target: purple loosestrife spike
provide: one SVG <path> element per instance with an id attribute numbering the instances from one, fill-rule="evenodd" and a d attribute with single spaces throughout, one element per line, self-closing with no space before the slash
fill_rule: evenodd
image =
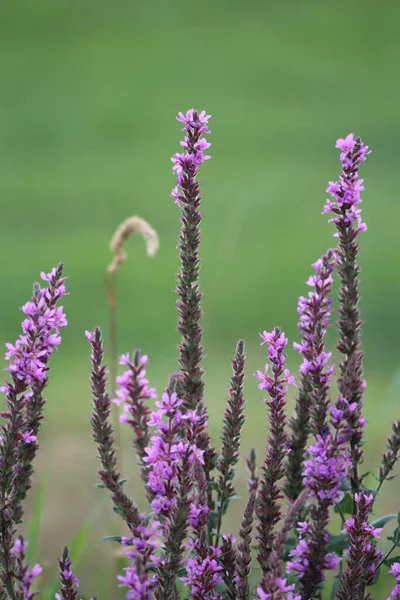
<path id="1" fill-rule="evenodd" d="M 199 114 L 193 110 L 189 110 L 185 116 L 179 113 L 178 120 L 184 123 L 185 139 L 181 144 L 186 152 L 179 154 L 175 154 L 171 161 L 175 164 L 173 169 L 177 177 L 177 185 L 172 194 L 177 199 L 182 210 L 181 229 L 179 244 L 181 267 L 178 277 L 178 301 L 177 306 L 179 314 L 178 329 L 182 336 L 179 348 L 179 361 L 183 380 L 182 385 L 184 392 L 184 402 L 188 409 L 193 409 L 202 404 L 204 384 L 201 363 L 203 357 L 201 320 L 202 314 L 201 304 L 202 294 L 199 287 L 199 264 L 200 224 L 202 217 L 200 210 L 201 199 L 197 175 L 198 167 L 206 159 L 201 144 L 205 141 L 202 135 L 208 133 L 207 123 L 210 117 L 203 112 Z"/>
<path id="2" fill-rule="evenodd" d="M 221 597 L 216 591 L 216 586 L 222 582 L 222 571 L 223 567 L 218 563 L 218 558 L 221 554 L 221 548 L 217 548 L 208 544 L 208 539 L 207 530 L 209 509 L 206 503 L 207 499 L 207 483 L 204 472 L 200 463 L 197 460 L 194 465 L 194 477 L 197 483 L 198 491 L 196 502 L 192 504 L 189 516 L 189 522 L 193 532 L 193 536 L 189 543 L 189 547 L 193 556 L 188 559 L 186 565 L 187 576 L 180 579 L 190 588 L 190 593 L 193 600 L 216 600 Z"/>
<path id="3" fill-rule="evenodd" d="M 240 541 L 238 545 L 236 557 L 236 569 L 237 577 L 236 584 L 238 600 L 248 600 L 250 597 L 250 585 L 249 578 L 251 569 L 252 551 L 252 533 L 257 493 L 257 487 L 250 489 L 248 498 L 244 512 L 239 533 Z"/>
<path id="4" fill-rule="evenodd" d="M 274 538 L 274 528 L 281 515 L 279 501 L 283 496 L 278 482 L 283 476 L 285 472 L 285 461 L 288 451 L 288 437 L 286 430 L 285 398 L 289 384 L 295 384 L 295 380 L 285 368 L 285 348 L 288 341 L 284 334 L 278 327 L 270 333 L 265 332 L 261 335 L 263 342 L 268 344 L 268 353 L 270 364 L 266 365 L 264 373 L 258 371 L 256 376 L 261 382 L 258 387 L 262 390 L 267 390 L 270 399 L 264 400 L 269 410 L 270 429 L 265 461 L 263 467 L 263 473 L 260 479 L 258 495 L 256 506 L 258 541 L 257 559 L 264 574 L 267 570 L 269 555 L 271 551 Z"/>
<path id="5" fill-rule="evenodd" d="M 254 448 L 252 448 L 249 457 L 245 459 L 246 465 L 249 472 L 249 478 L 247 483 L 249 492 L 258 488 L 258 484 L 259 480 L 256 474 L 257 468 L 256 458 L 256 454 Z"/>
<path id="6" fill-rule="evenodd" d="M 332 274 L 334 266 L 334 254 L 332 250 L 328 250 L 326 254 L 314 264 L 315 274 L 310 277 L 307 282 L 314 289 L 308 293 L 308 298 L 301 297 L 299 301 L 298 310 L 300 317 L 298 326 L 301 333 L 301 343 L 293 345 L 303 356 L 303 362 L 299 370 L 310 380 L 311 411 L 313 428 L 316 434 L 324 433 L 328 414 L 329 398 L 328 400 L 329 385 L 334 367 L 328 367 L 327 363 L 332 354 L 325 351 L 324 338 L 326 334 L 330 316 L 332 300 L 329 296 L 333 284 Z"/>
<path id="7" fill-rule="evenodd" d="M 356 403 L 358 409 L 351 413 L 349 425 L 353 432 L 350 443 L 351 447 L 352 463 L 351 482 L 353 491 L 358 491 L 363 480 L 358 473 L 358 465 L 362 460 L 362 441 L 365 422 L 362 418 L 362 398 L 365 385 L 363 378 L 363 356 L 360 337 L 362 323 L 359 308 L 359 267 L 357 262 L 358 252 L 358 234 L 367 229 L 361 218 L 361 210 L 359 206 L 362 201 L 360 194 L 364 190 L 363 181 L 358 175 L 359 167 L 370 152 L 367 146 L 362 143 L 361 139 L 351 134 L 344 139 L 337 140 L 336 147 L 341 150 L 340 159 L 343 168 L 337 183 L 330 182 L 326 192 L 334 199 L 326 202 L 323 213 L 334 213 L 331 221 L 336 225 L 338 242 L 336 253 L 337 261 L 337 270 L 340 278 L 339 303 L 339 341 L 337 347 L 344 357 L 340 365 L 340 376 L 338 382 L 340 396 L 347 399 L 350 404 Z"/>
<path id="8" fill-rule="evenodd" d="M 16 557 L 16 592 L 25 600 L 33 600 L 40 592 L 31 590 L 34 581 L 42 572 L 42 567 L 38 564 L 32 566 L 30 561 L 26 561 L 25 553 L 28 543 L 24 540 L 22 536 L 19 536 L 15 542 L 14 546 L 11 552 Z"/>
<path id="9" fill-rule="evenodd" d="M 11 553 L 14 543 L 15 525 L 23 519 L 23 502 L 31 485 L 33 470 L 33 463 L 38 447 L 37 439 L 44 405 L 43 391 L 48 381 L 48 363 L 52 354 L 62 341 L 58 331 L 67 324 L 62 307 L 57 307 L 58 300 L 67 294 L 62 276 L 63 265 L 61 264 L 48 274 L 41 273 L 42 279 L 48 283 L 48 287 L 42 288 L 35 283 L 32 300 L 21 308 L 26 317 L 22 324 L 23 333 L 14 345 L 7 344 L 6 360 L 10 363 L 6 369 L 11 376 L 11 382 L 7 382 L 1 390 L 6 396 L 5 403 L 7 411 L 1 414 L 5 420 L 1 427 L 0 454 L 0 511 L 2 515 L 2 532 L 0 544 L 1 580 L 13 599 L 15 595 L 11 574 L 14 569 L 15 557 Z"/>
<path id="10" fill-rule="evenodd" d="M 396 561 L 392 566 L 389 572 L 390 573 L 395 577 L 396 581 L 396 583 L 392 590 L 390 597 L 386 600 L 400 600 L 400 563 Z"/>
<path id="11" fill-rule="evenodd" d="M 120 423 L 128 423 L 131 427 L 133 431 L 133 446 L 137 454 L 141 471 L 141 476 L 147 490 L 148 476 L 147 468 L 144 461 L 145 454 L 145 449 L 149 444 L 149 429 L 148 422 L 151 412 L 147 402 L 149 399 L 157 397 L 154 389 L 149 387 L 145 367 L 148 363 L 148 357 L 144 355 L 143 357 L 138 350 L 133 353 L 132 361 L 127 353 L 120 358 L 120 364 L 128 366 L 127 370 L 121 375 L 117 377 L 117 383 L 119 388 L 116 392 L 116 398 L 112 401 L 118 405 L 124 402 L 124 411 L 120 418 Z M 151 503 L 152 496 L 148 494 L 148 498 Z"/>
<path id="12" fill-rule="evenodd" d="M 329 250 L 324 256 L 312 265 L 316 273 L 310 277 L 307 282 L 314 289 L 308 293 L 308 298 L 300 297 L 298 305 L 298 311 L 300 318 L 298 325 L 301 335 L 301 343 L 293 345 L 303 356 L 303 362 L 300 368 L 301 380 L 295 407 L 295 416 L 291 421 L 292 432 L 290 445 L 291 451 L 288 458 L 286 492 L 290 499 L 295 499 L 302 489 L 302 473 L 307 441 L 310 430 L 310 415 L 312 419 L 312 425 L 315 433 L 323 432 L 326 422 L 328 407 L 328 393 L 333 367 L 326 366 L 331 354 L 325 352 L 324 341 L 331 312 L 330 308 L 332 301 L 329 297 L 332 284 L 332 273 L 334 266 L 334 250 Z"/>
<path id="13" fill-rule="evenodd" d="M 207 414 L 203 399 L 204 384 L 201 364 L 203 357 L 201 318 L 203 313 L 201 308 L 202 294 L 199 285 L 199 266 L 200 224 L 203 216 L 200 211 L 201 199 L 197 176 L 199 166 L 210 157 L 203 153 L 210 145 L 202 136 L 209 133 L 207 124 L 210 117 L 203 111 L 199 113 L 191 108 L 185 115 L 179 113 L 177 120 L 184 124 L 185 138 L 181 144 L 185 152 L 176 154 L 172 158 L 173 170 L 177 178 L 177 185 L 171 193 L 182 210 L 181 229 L 178 246 L 181 264 L 178 276 L 177 292 L 178 296 L 177 307 L 179 316 L 178 329 L 181 335 L 179 350 L 180 381 L 177 392 L 183 401 L 185 410 L 196 410 L 207 421 Z M 211 471 L 215 468 L 217 457 L 208 434 L 205 430 L 199 443 L 201 449 L 205 450 L 205 469 L 207 480 L 211 482 Z M 209 485 L 208 498 L 208 506 L 213 509 L 212 491 Z"/>
<path id="14" fill-rule="evenodd" d="M 231 384 L 229 395 L 228 405 L 225 411 L 223 428 L 222 433 L 222 442 L 221 457 L 218 463 L 218 469 L 220 473 L 219 482 L 219 488 L 217 500 L 217 509 L 218 513 L 217 520 L 216 545 L 218 545 L 223 515 L 226 513 L 230 499 L 235 493 L 235 489 L 232 483 L 235 475 L 235 465 L 237 464 L 239 457 L 241 431 L 245 420 L 244 411 L 245 400 L 244 395 L 244 385 L 245 350 L 244 343 L 241 339 L 237 344 L 235 356 L 232 362 L 232 366 L 233 374 L 231 378 Z"/>
<path id="15" fill-rule="evenodd" d="M 56 600 L 76 600 L 78 596 L 77 588 L 79 588 L 79 580 L 71 569 L 72 564 L 68 548 L 66 546 L 59 561 L 59 572 L 61 584 L 62 586 L 59 593 L 55 593 Z"/>
<path id="16" fill-rule="evenodd" d="M 154 428 L 154 433 L 151 437 L 149 446 L 145 448 L 146 455 L 143 459 L 148 468 L 148 484 L 153 496 L 151 504 L 152 508 L 162 519 L 168 516 L 176 501 L 176 492 L 178 480 L 179 463 L 186 455 L 189 450 L 189 461 L 199 460 L 204 464 L 204 451 L 199 449 L 196 444 L 198 439 L 204 430 L 205 424 L 203 418 L 198 415 L 196 411 L 189 411 L 184 415 L 181 410 L 183 402 L 178 396 L 176 392 L 164 391 L 161 401 L 156 401 L 157 410 L 152 413 L 148 425 Z"/>
<path id="17" fill-rule="evenodd" d="M 117 459 L 115 449 L 113 430 L 110 422 L 111 400 L 107 392 L 107 370 L 103 363 L 103 343 L 100 329 L 96 328 L 92 333 L 86 331 L 86 337 L 91 345 L 91 361 L 92 365 L 91 376 L 91 385 L 93 404 L 91 421 L 92 431 L 92 436 L 97 445 L 98 455 L 102 468 L 99 472 L 100 478 L 105 486 L 110 492 L 113 503 L 131 531 L 136 527 L 141 525 L 141 520 L 137 508 L 123 490 L 121 479 L 121 475 L 117 469 Z"/>
<path id="18" fill-rule="evenodd" d="M 364 492 L 355 494 L 355 501 L 357 509 L 357 514 L 345 522 L 345 527 L 343 531 L 348 533 L 350 541 L 350 546 L 346 552 L 347 562 L 346 569 L 341 576 L 341 587 L 336 596 L 337 600 L 348 600 L 349 597 L 353 600 L 364 600 L 365 596 L 365 586 L 373 584 L 376 574 L 377 569 L 382 557 L 382 553 L 376 546 L 376 541 L 380 536 L 381 528 L 375 528 L 369 523 L 368 518 L 369 514 L 372 509 L 374 501 L 373 495 L 368 495 Z"/>
<path id="19" fill-rule="evenodd" d="M 333 553 L 327 553 L 328 538 L 329 509 L 339 500 L 341 494 L 340 488 L 346 477 L 351 463 L 347 446 L 349 434 L 347 427 L 346 412 L 346 406 L 343 402 L 342 411 L 332 407 L 331 426 L 323 435 L 318 434 L 315 444 L 309 448 L 309 459 L 304 462 L 304 485 L 309 488 L 310 496 L 315 498 L 316 503 L 309 508 L 309 521 L 298 523 L 299 541 L 297 545 L 290 553 L 291 560 L 287 563 L 287 573 L 297 572 L 300 583 L 302 600 L 307 600 L 311 598 L 321 598 L 321 586 L 325 578 L 324 570 L 335 570 L 341 560 Z"/>
<path id="20" fill-rule="evenodd" d="M 226 589 L 226 597 L 230 600 L 237 600 L 236 579 L 236 562 L 237 554 L 234 547 L 235 537 L 229 534 L 223 536 L 223 540 L 221 548 L 222 552 L 221 556 L 222 572 L 222 576 Z"/>
<path id="21" fill-rule="evenodd" d="M 176 580 L 178 576 L 178 571 L 183 567 L 184 541 L 186 538 L 189 525 L 189 515 L 192 502 L 191 497 L 191 493 L 193 485 L 193 467 L 189 449 L 188 447 L 182 461 L 178 464 L 177 481 L 177 496 L 176 501 L 171 511 L 164 534 L 164 540 L 165 552 L 157 571 L 158 578 L 158 582 L 154 592 L 154 598 L 157 600 L 171 600 L 176 598 L 175 587 Z"/>
<path id="22" fill-rule="evenodd" d="M 379 469 L 379 482 L 377 491 L 379 491 L 384 481 L 393 478 L 390 474 L 394 468 L 400 455 L 400 421 L 398 421 L 393 423 L 392 427 L 393 433 L 387 440 L 387 450 L 382 457 L 381 466 Z"/>
<path id="23" fill-rule="evenodd" d="M 125 569 L 125 576 L 118 576 L 120 587 L 128 588 L 126 598 L 130 600 L 152 600 L 153 597 L 152 592 L 157 583 L 157 577 L 153 572 L 160 562 L 160 558 L 155 554 L 159 548 L 160 544 L 157 539 L 162 535 L 159 521 L 154 521 L 146 526 L 145 521 L 145 517 L 143 514 L 143 525 L 136 527 L 132 537 L 122 537 L 122 545 L 127 548 L 126 557 L 131 561 L 131 565 Z"/>
<path id="24" fill-rule="evenodd" d="M 311 416 L 310 412 L 311 404 L 311 384 L 309 378 L 302 374 L 300 378 L 300 382 L 295 402 L 295 414 L 290 420 L 290 428 L 291 432 L 289 445 L 290 451 L 288 455 L 286 466 L 286 480 L 284 488 L 285 493 L 289 500 L 294 501 L 302 491 L 303 487 L 303 478 L 302 473 L 306 452 L 307 443 L 310 432 L 310 424 Z"/>
<path id="25" fill-rule="evenodd" d="M 270 593 L 271 600 L 280 600 L 283 596 L 281 582 L 286 582 L 283 571 L 285 548 L 285 544 L 289 534 L 296 522 L 299 513 L 306 501 L 309 493 L 309 489 L 304 489 L 293 503 L 289 505 L 280 530 L 277 534 L 274 540 L 272 550 L 269 557 L 268 564 L 268 569 L 264 577 L 258 590 L 262 590 L 266 594 Z M 285 591 L 291 591 L 295 588 L 293 587 Z"/>

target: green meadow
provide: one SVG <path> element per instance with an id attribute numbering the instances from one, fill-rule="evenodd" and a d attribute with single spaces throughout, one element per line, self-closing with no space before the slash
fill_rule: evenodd
<path id="1" fill-rule="evenodd" d="M 63 331 L 63 343 L 53 362 L 42 442 L 27 518 L 28 522 L 40 481 L 45 481 L 44 511 L 38 556 L 50 581 L 60 552 L 97 510 L 77 568 L 84 594 L 107 598 L 113 546 L 100 540 L 112 530 L 110 503 L 104 503 L 106 492 L 96 488 L 96 449 L 90 437 L 89 347 L 83 332 L 100 324 L 108 347 L 108 307 L 104 284 L 104 272 L 111 259 L 109 240 L 121 221 L 135 213 L 148 220 L 160 235 L 160 250 L 153 260 L 147 257 L 142 239 L 131 239 L 126 247 L 130 257 L 118 275 L 118 347 L 120 354 L 139 348 L 150 357 L 148 376 L 160 393 L 176 366 L 175 278 L 178 267 L 179 210 L 169 195 L 174 184 L 169 157 L 180 148 L 181 132 L 175 113 L 193 107 L 211 113 L 211 159 L 200 168 L 204 215 L 201 278 L 204 295 L 204 329 L 206 392 L 212 434 L 217 444 L 229 381 L 231 357 L 238 337 L 247 340 L 247 419 L 243 441 L 243 457 L 255 446 L 261 463 L 267 432 L 266 412 L 253 373 L 266 364 L 266 349 L 259 345 L 259 332 L 279 324 L 292 342 L 297 340 L 297 297 L 306 293 L 311 264 L 335 242 L 327 216 L 321 215 L 327 182 L 337 178 L 340 166 L 334 140 L 354 130 L 373 151 L 361 171 L 365 180 L 364 217 L 369 229 L 360 239 L 363 340 L 365 353 L 367 438 L 365 470 L 377 467 L 392 420 L 399 418 L 400 371 L 399 172 L 400 124 L 399 35 L 400 4 L 393 0 L 375 1 L 204 0 L 200 3 L 180 0 L 3 0 L 0 4 L 0 253 L 1 259 L 0 342 L 13 341 L 19 335 L 21 314 L 18 309 L 29 297 L 33 281 L 63 260 L 71 294 L 64 300 L 70 326 Z M 129 432 L 124 430 L 123 462 L 129 488 L 144 509 L 145 503 L 130 447 Z M 398 512 L 400 487 L 397 480 L 388 484 L 379 503 L 380 513 Z M 235 501 L 227 518 L 236 532 L 244 500 Z M 238 473 L 238 493 L 244 498 L 247 477 L 242 464 Z M 289 349 L 289 364 L 296 373 L 300 357 Z M 388 579 L 378 594 L 383 599 L 391 584 Z M 328 336 L 334 348 L 335 330 Z"/>

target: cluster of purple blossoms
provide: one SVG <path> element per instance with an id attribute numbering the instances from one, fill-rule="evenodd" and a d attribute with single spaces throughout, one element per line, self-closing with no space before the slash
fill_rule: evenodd
<path id="1" fill-rule="evenodd" d="M 193 498 L 193 502 L 190 508 L 189 515 L 189 521 L 192 531 L 192 536 L 188 544 L 188 548 L 192 556 L 188 559 L 186 566 L 186 576 L 180 579 L 190 588 L 191 597 L 195 600 L 220 600 L 221 596 L 216 591 L 215 587 L 223 581 L 222 574 L 222 567 L 219 561 L 221 554 L 221 548 L 209 545 L 207 531 L 210 510 L 207 505 L 206 486 L 207 486 L 201 463 L 197 461 L 193 466 L 193 474 L 197 482 L 198 490 L 197 498 Z"/>
<path id="2" fill-rule="evenodd" d="M 389 572 L 394 576 L 396 580 L 396 584 L 393 588 L 390 597 L 386 600 L 400 600 L 400 563 L 396 561 L 392 566 Z"/>
<path id="3" fill-rule="evenodd" d="M 125 569 L 125 575 L 119 576 L 120 586 L 128 588 L 126 596 L 127 600 L 152 600 L 153 596 L 152 592 L 157 582 L 157 578 L 154 572 L 154 567 L 159 566 L 160 559 L 156 552 L 160 547 L 160 543 L 159 539 L 162 533 L 159 521 L 154 521 L 147 525 L 145 523 L 145 515 L 142 515 L 143 521 L 143 525 L 136 527 L 134 536 L 122 538 L 122 545 L 127 548 L 126 557 L 131 561 L 131 565 Z"/>
<path id="4" fill-rule="evenodd" d="M 221 600 L 221 596 L 216 590 L 216 586 L 222 583 L 222 568 L 217 559 L 221 553 L 221 549 L 209 546 L 206 550 L 206 555 L 203 550 L 200 543 L 193 541 L 189 546 L 195 551 L 195 557 L 187 560 L 186 568 L 187 576 L 180 579 L 190 587 L 192 600 Z"/>
<path id="5" fill-rule="evenodd" d="M 49 288 L 41 288 L 36 285 L 32 300 L 23 305 L 21 309 L 26 316 L 22 324 L 23 333 L 14 345 L 9 343 L 5 344 L 8 350 L 4 358 L 10 363 L 6 369 L 14 379 L 19 381 L 23 387 L 33 385 L 38 382 L 44 382 L 47 378 L 47 363 L 55 348 L 59 346 L 62 341 L 58 331 L 68 324 L 62 306 L 56 307 L 57 300 L 66 295 L 65 279 L 60 277 L 54 267 L 49 274 L 41 273 L 41 279 L 49 283 Z M 9 383 L 2 389 L 7 393 Z"/>
<path id="6" fill-rule="evenodd" d="M 17 583 L 16 588 L 24 600 L 34 600 L 32 599 L 40 593 L 37 591 L 32 591 L 31 589 L 35 579 L 42 573 L 42 567 L 38 564 L 31 566 L 30 562 L 25 560 L 25 553 L 28 543 L 22 537 L 18 537 L 10 553 L 16 558 L 17 567 L 16 570 L 16 575 Z"/>
<path id="7" fill-rule="evenodd" d="M 361 210 L 357 207 L 362 201 L 360 194 L 364 189 L 363 180 L 358 178 L 357 171 L 359 164 L 364 161 L 370 152 L 368 146 L 363 145 L 359 138 L 355 138 L 353 134 L 349 134 L 346 138 L 337 140 L 336 147 L 341 150 L 340 159 L 343 169 L 338 182 L 330 182 L 326 191 L 334 200 L 328 199 L 324 207 L 323 213 L 333 213 L 335 216 L 330 220 L 337 225 L 344 210 L 346 223 L 350 226 L 357 222 L 356 233 L 366 231 L 367 227 L 361 217 Z M 337 238 L 339 234 L 335 234 Z"/>
<path id="8" fill-rule="evenodd" d="M 257 600 L 301 600 L 301 596 L 294 594 L 295 584 L 287 585 L 287 579 L 277 577 L 275 580 L 275 590 L 272 592 L 265 592 L 261 587 L 257 587 Z"/>
<path id="9" fill-rule="evenodd" d="M 116 393 L 116 398 L 112 401 L 117 405 L 124 404 L 124 411 L 120 417 L 120 423 L 130 423 L 135 429 L 136 414 L 138 410 L 137 404 L 142 401 L 157 398 L 156 390 L 149 387 L 149 382 L 146 378 L 146 372 L 145 367 L 148 363 L 148 357 L 145 355 L 141 356 L 139 355 L 135 361 L 136 355 L 131 358 L 128 353 L 120 357 L 120 364 L 128 367 L 121 376 L 117 376 L 116 381 L 119 387 Z"/>
<path id="10" fill-rule="evenodd" d="M 211 157 L 203 153 L 212 145 L 206 139 L 201 136 L 211 133 L 208 129 L 208 121 L 211 117 L 204 111 L 199 113 L 193 109 L 189 109 L 185 115 L 180 111 L 176 120 L 184 124 L 182 131 L 186 132 L 185 138 L 180 144 L 186 152 L 180 153 L 176 153 L 171 160 L 174 164 L 173 170 L 177 178 L 177 184 L 171 192 L 171 196 L 176 199 L 175 202 L 179 207 L 181 201 L 185 200 L 180 192 L 180 188 L 186 175 L 192 178 L 200 165 Z"/>
<path id="11" fill-rule="evenodd" d="M 341 495 L 340 488 L 347 475 L 350 464 L 350 459 L 348 451 L 346 447 L 347 441 L 339 436 L 335 436 L 330 432 L 325 435 L 317 435 L 316 443 L 310 446 L 308 450 L 310 457 L 304 464 L 303 479 L 304 483 L 310 490 L 315 498 L 325 501 L 332 505 L 337 502 Z"/>
<path id="12" fill-rule="evenodd" d="M 310 394 L 312 402 L 310 409 L 315 433 L 323 432 L 326 424 L 328 401 L 329 384 L 334 370 L 334 366 L 326 366 L 333 353 L 325 351 L 324 340 L 329 324 L 332 300 L 330 297 L 333 281 L 332 273 L 334 269 L 335 257 L 333 250 L 328 250 L 325 255 L 312 265 L 315 271 L 315 275 L 311 275 L 306 283 L 315 289 L 309 292 L 307 298 L 301 296 L 298 303 L 298 312 L 300 316 L 298 324 L 301 335 L 301 344 L 295 343 L 293 347 L 303 355 L 303 361 L 300 367 L 300 371 L 309 381 Z"/>
<path id="13" fill-rule="evenodd" d="M 344 552 L 347 560 L 346 568 L 341 576 L 342 586 L 337 595 L 338 600 L 347 600 L 350 596 L 356 600 L 365 598 L 365 586 L 373 584 L 376 576 L 377 570 L 382 558 L 382 551 L 376 547 L 376 540 L 380 538 L 380 533 L 383 529 L 373 527 L 369 522 L 369 515 L 373 507 L 374 501 L 374 495 L 363 492 L 355 494 L 354 499 L 356 507 L 356 514 L 345 522 L 343 532 L 348 534 L 349 538 L 349 548 Z"/>
<path id="14" fill-rule="evenodd" d="M 149 468 L 148 477 L 148 484 L 155 497 L 151 504 L 154 511 L 158 514 L 167 516 L 173 507 L 176 500 L 176 484 L 178 480 L 178 462 L 188 456 L 191 462 L 196 459 L 203 463 L 203 451 L 196 446 L 196 441 L 200 433 L 199 429 L 204 428 L 204 420 L 194 411 L 188 411 L 183 414 L 180 408 L 182 403 L 175 392 L 169 394 L 165 391 L 161 401 L 156 401 L 157 411 L 152 412 L 148 425 L 156 428 L 156 435 L 151 437 L 151 444 L 145 449 L 146 455 L 143 460 Z"/>
<path id="15" fill-rule="evenodd" d="M 261 345 L 268 344 L 268 357 L 271 364 L 266 363 L 264 373 L 257 371 L 256 376 L 261 382 L 257 388 L 261 390 L 265 389 L 272 398 L 280 399 L 285 396 L 288 390 L 288 384 L 296 385 L 295 377 L 291 375 L 289 369 L 284 369 L 285 359 L 285 349 L 288 343 L 288 340 L 283 332 L 278 332 L 276 329 L 271 332 L 264 331 L 260 336 L 262 339 Z M 269 375 L 270 365 L 274 375 Z M 275 377 L 275 373 L 279 373 L 279 378 Z"/>
<path id="16" fill-rule="evenodd" d="M 337 404 L 343 408 L 332 407 L 331 425 L 323 434 L 317 434 L 315 443 L 308 448 L 309 458 L 304 462 L 303 483 L 310 491 L 310 495 L 316 499 L 316 505 L 311 508 L 310 513 L 311 521 L 299 522 L 297 529 L 299 536 L 299 542 L 290 553 L 291 560 L 287 563 L 287 573 L 297 572 L 299 579 L 305 578 L 308 586 L 318 585 L 325 578 L 324 570 L 336 570 L 341 560 L 335 553 L 328 553 L 326 549 L 329 539 L 327 528 L 329 517 L 329 508 L 339 500 L 342 494 L 340 489 L 346 478 L 351 464 L 348 442 L 349 434 L 344 418 L 347 413 L 348 403 L 344 401 Z M 316 561 L 318 562 L 318 575 L 315 579 L 312 572 L 317 568 Z M 312 581 L 317 578 L 318 582 Z"/>
<path id="17" fill-rule="evenodd" d="M 322 572 L 326 570 L 336 570 L 341 561 L 341 557 L 337 556 L 334 552 L 330 553 L 324 553 L 323 557 L 319 565 L 311 565 L 312 550 L 310 547 L 310 541 L 313 537 L 313 533 L 307 521 L 298 523 L 297 530 L 299 537 L 299 541 L 295 548 L 290 553 L 291 560 L 287 562 L 287 573 L 297 572 L 299 580 L 304 577 L 310 567 L 317 568 Z M 328 544 L 329 535 L 326 531 L 322 533 L 324 545 Z"/>
<path id="18" fill-rule="evenodd" d="M 268 391 L 269 399 L 264 399 L 269 411 L 270 429 L 262 476 L 260 480 L 255 510 L 258 521 L 257 529 L 259 545 L 257 559 L 264 573 L 268 570 L 269 557 L 272 550 L 274 535 L 273 531 L 281 516 L 281 509 L 279 501 L 283 496 L 279 481 L 284 475 L 286 458 L 289 451 L 288 436 L 286 432 L 286 402 L 285 398 L 289 384 L 295 385 L 295 379 L 285 367 L 286 356 L 285 351 L 288 341 L 285 335 L 278 327 L 271 332 L 264 331 L 261 335 L 262 343 L 268 344 L 268 355 L 270 362 L 266 364 L 264 373 L 257 371 L 256 376 L 261 382 L 257 388 Z"/>

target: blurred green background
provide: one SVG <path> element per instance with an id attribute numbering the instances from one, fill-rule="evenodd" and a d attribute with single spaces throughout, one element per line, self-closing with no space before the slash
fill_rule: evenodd
<path id="1" fill-rule="evenodd" d="M 361 172 L 366 181 L 364 218 L 370 228 L 361 240 L 362 285 L 366 376 L 368 381 L 366 415 L 369 420 L 367 466 L 377 464 L 392 420 L 399 417 L 399 317 L 400 278 L 397 266 L 399 253 L 398 154 L 400 130 L 399 35 L 400 4 L 394 0 L 377 1 L 204 0 L 200 3 L 162 0 L 36 0 L 3 0 L 0 5 L 0 244 L 2 287 L 0 298 L 0 341 L 14 340 L 19 334 L 22 306 L 40 272 L 64 260 L 71 295 L 65 301 L 69 322 L 60 351 L 54 359 L 36 481 L 48 477 L 40 554 L 48 578 L 63 545 L 73 537 L 106 493 L 95 488 L 97 463 L 88 423 L 90 408 L 88 347 L 83 331 L 101 324 L 107 341 L 108 312 L 103 276 L 110 257 L 108 243 L 119 222 L 135 213 L 147 219 L 160 234 L 160 252 L 152 261 L 146 257 L 142 239 L 129 241 L 129 258 L 118 279 L 118 328 L 120 353 L 139 347 L 150 356 L 149 378 L 161 391 L 176 364 L 175 276 L 178 266 L 176 246 L 180 212 L 168 195 L 174 184 L 169 157 L 179 149 L 180 127 L 175 118 L 177 111 L 193 107 L 211 112 L 211 160 L 200 169 L 204 214 L 201 281 L 204 294 L 204 329 L 206 382 L 212 432 L 217 442 L 235 342 L 243 336 L 248 344 L 248 421 L 244 432 L 243 455 L 256 446 L 262 458 L 266 432 L 265 410 L 251 374 L 265 363 L 265 349 L 259 346 L 258 332 L 278 324 L 296 341 L 297 297 L 305 292 L 310 266 L 333 242 L 333 228 L 321 214 L 327 182 L 338 177 L 339 165 L 335 140 L 354 130 L 374 150 Z M 110 530 L 110 505 L 105 506 L 96 522 L 78 571 L 84 592 L 107 597 L 111 547 L 99 542 Z M 127 436 L 123 459 L 134 495 L 144 507 Z M 379 509 L 394 512 L 399 508 L 397 482 L 389 484 Z M 244 501 L 236 502 L 229 516 L 235 531 Z M 245 471 L 239 471 L 239 492 L 245 494 Z M 300 359 L 289 350 L 291 367 L 296 370 Z"/>

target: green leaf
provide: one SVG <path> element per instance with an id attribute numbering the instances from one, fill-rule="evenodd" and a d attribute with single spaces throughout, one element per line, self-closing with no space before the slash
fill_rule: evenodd
<path id="1" fill-rule="evenodd" d="M 383 527 L 389 522 L 392 520 L 397 518 L 397 514 L 390 514 L 392 515 L 387 515 L 380 518 L 371 523 L 371 526 L 375 528 L 379 528 Z"/>
<path id="2" fill-rule="evenodd" d="M 397 516 L 397 521 L 399 528 L 400 526 L 400 511 Z"/>
<path id="3" fill-rule="evenodd" d="M 103 537 L 101 541 L 111 541 L 115 542 L 122 543 L 122 537 L 118 535 L 110 535 Z"/>
<path id="4" fill-rule="evenodd" d="M 383 561 L 383 565 L 384 564 L 387 566 L 392 566 L 394 563 L 399 562 L 400 562 L 400 556 L 391 556 L 389 557 Z"/>
<path id="5" fill-rule="evenodd" d="M 398 527 L 396 527 L 394 531 L 392 536 L 389 536 L 386 538 L 398 547 L 400 546 L 400 528 Z"/>
<path id="6" fill-rule="evenodd" d="M 335 535 L 331 535 L 328 543 L 327 548 L 329 551 L 342 552 L 348 547 L 349 543 L 349 537 L 347 533 L 343 533 Z"/>
<path id="7" fill-rule="evenodd" d="M 350 481 L 348 478 L 346 478 L 341 485 L 339 489 L 342 491 L 350 491 L 352 488 Z"/>
<path id="8" fill-rule="evenodd" d="M 337 503 L 341 509 L 342 513 L 351 515 L 353 512 L 353 498 L 351 493 L 347 492 L 346 492 L 339 502 Z M 335 512 L 339 512 L 338 508 L 335 505 Z"/>

